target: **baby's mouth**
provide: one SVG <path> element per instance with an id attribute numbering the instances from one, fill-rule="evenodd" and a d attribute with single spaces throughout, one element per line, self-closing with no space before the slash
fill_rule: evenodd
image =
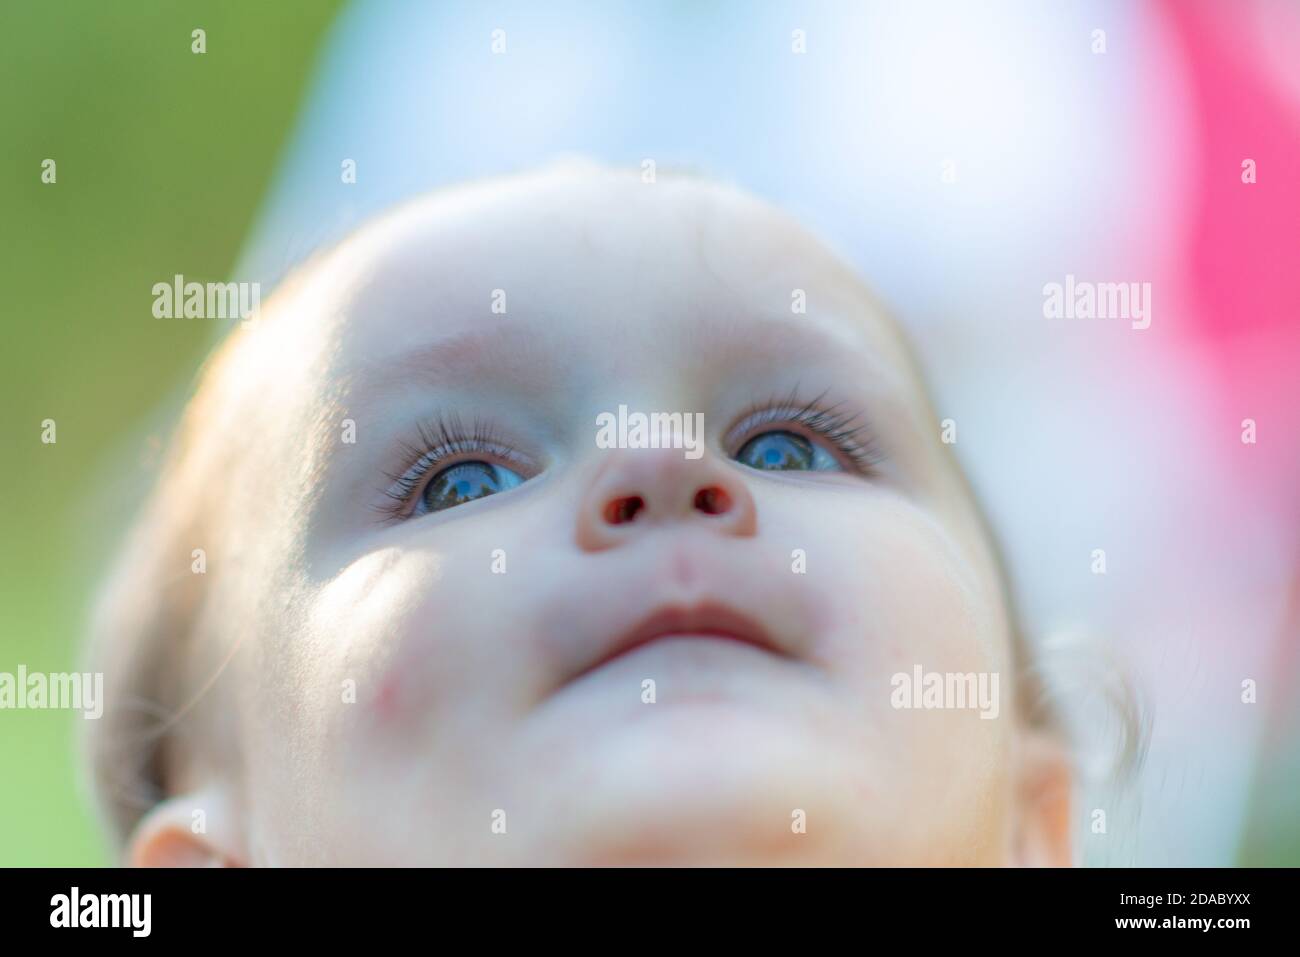
<path id="1" fill-rule="evenodd" d="M 545 695 L 557 692 L 586 676 L 622 667 L 625 661 L 647 655 L 647 667 L 692 671 L 703 685 L 710 680 L 701 667 L 724 682 L 728 679 L 713 669 L 734 670 L 736 676 L 773 673 L 769 669 L 794 663 L 822 669 L 821 637 L 830 624 L 823 591 L 804 576 L 791 573 L 780 550 L 700 532 L 681 531 L 671 535 L 652 536 L 632 547 L 614 549 L 583 561 L 581 581 L 555 588 L 543 601 L 529 634 L 547 678 Z"/>
<path id="2" fill-rule="evenodd" d="M 688 639 L 738 642 L 778 656 L 791 657 L 790 652 L 780 646 L 759 622 L 720 601 L 706 600 L 689 604 L 680 603 L 668 604 L 655 609 L 630 628 L 618 635 L 598 659 L 578 672 L 571 680 L 577 680 L 587 674 L 652 643 L 666 639 Z"/>

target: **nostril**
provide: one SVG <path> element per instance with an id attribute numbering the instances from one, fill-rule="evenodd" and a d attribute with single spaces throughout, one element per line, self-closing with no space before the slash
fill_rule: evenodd
<path id="1" fill-rule="evenodd" d="M 616 498 L 605 505 L 604 516 L 606 522 L 613 525 L 631 522 L 639 511 L 644 507 L 644 501 L 638 496 Z"/>
<path id="2" fill-rule="evenodd" d="M 697 510 L 710 515 L 723 514 L 731 509 L 731 497 L 722 487 L 713 486 L 698 490 L 694 500 L 694 506 Z"/>

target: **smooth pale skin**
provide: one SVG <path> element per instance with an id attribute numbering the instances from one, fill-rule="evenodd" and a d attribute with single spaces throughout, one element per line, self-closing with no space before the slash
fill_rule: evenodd
<path id="1" fill-rule="evenodd" d="M 1069 863 L 1068 774 L 1060 749 L 1016 721 L 1011 639 L 998 568 L 899 332 L 841 263 L 783 215 L 736 190 L 692 179 L 640 177 L 581 165 L 459 187 L 403 206 L 302 268 L 210 367 L 200 393 L 211 486 L 192 492 L 219 530 L 208 561 L 220 612 L 189 680 L 200 684 L 229 656 L 210 692 L 209 727 L 168 751 L 170 798 L 139 823 L 127 855 L 135 864 L 418 864 L 827 863 L 884 865 Z M 447 414 L 490 420 L 503 443 L 534 467 L 521 487 L 434 514 L 386 522 L 376 511 L 423 423 Z M 752 403 L 781 400 L 793 391 L 861 414 L 882 461 L 872 472 L 759 472 L 736 463 L 727 434 Z M 793 653 L 784 658 L 737 642 L 686 638 L 657 642 L 570 682 L 606 640 L 659 602 L 722 597 L 780 633 Z M 1000 673 L 1000 717 L 982 721 L 977 711 L 893 709 L 890 678 L 919 664 L 928 671 Z M 707 452 L 691 461 L 678 449 L 598 449 L 596 417 L 623 404 L 635 411 L 703 412 Z M 647 502 L 637 522 L 613 527 L 602 515 L 607 501 L 632 490 Z M 696 490 L 725 489 L 730 507 L 713 516 L 692 507 Z M 807 313 L 792 311 L 793 290 L 805 290 Z M 794 549 L 806 554 L 806 574 L 792 572 Z M 206 811 L 206 832 L 191 828 L 194 808 Z M 505 314 L 491 311 L 496 289 L 506 292 Z M 655 680 L 655 703 L 643 702 L 643 680 Z"/>

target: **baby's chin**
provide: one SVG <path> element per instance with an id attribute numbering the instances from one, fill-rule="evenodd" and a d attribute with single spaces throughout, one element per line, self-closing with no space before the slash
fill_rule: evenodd
<path id="1" fill-rule="evenodd" d="M 553 826 L 532 863 L 560 866 L 997 866 L 997 827 L 981 817 L 992 804 L 974 800 L 964 814 L 944 817 L 938 794 L 928 793 L 909 766 L 891 766 L 884 755 L 864 753 L 861 740 L 819 740 L 800 726 L 787 726 L 760 716 L 703 704 L 681 709 L 681 720 L 665 718 L 658 728 L 647 725 L 642 735 L 626 737 L 617 761 L 594 760 L 574 779 L 560 771 L 535 798 L 554 809 Z M 716 728 L 701 723 L 712 715 L 719 719 Z"/>
<path id="2" fill-rule="evenodd" d="M 757 684 L 708 693 L 695 691 L 610 715 L 571 731 L 570 745 L 556 748 L 553 737 L 539 753 L 545 755 L 545 768 L 529 768 L 530 801 L 552 809 L 543 858 L 553 864 L 733 864 L 822 860 L 844 849 L 845 825 L 862 819 L 861 750 L 818 731 L 830 715 L 812 718 L 790 689 L 773 683 L 764 692 Z"/>
<path id="3" fill-rule="evenodd" d="M 547 843 L 554 863 L 592 865 L 736 865 L 774 863 L 852 863 L 844 856 L 877 856 L 864 836 L 853 832 L 871 811 L 854 798 L 863 792 L 854 782 L 860 773 L 837 747 L 816 742 L 803 728 L 786 726 L 766 714 L 739 711 L 731 704 L 702 703 L 685 706 L 625 731 L 616 753 L 594 754 L 589 764 L 576 766 L 577 778 L 554 777 L 546 797 L 564 808 L 563 825 Z"/>

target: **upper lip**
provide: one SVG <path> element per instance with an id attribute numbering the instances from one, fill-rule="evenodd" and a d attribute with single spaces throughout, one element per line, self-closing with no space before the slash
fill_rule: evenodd
<path id="1" fill-rule="evenodd" d="M 776 654 L 786 654 L 759 622 L 727 604 L 717 601 L 708 600 L 689 604 L 670 604 L 657 608 L 618 636 L 603 656 L 583 670 L 580 675 L 596 669 L 642 645 L 664 637 L 679 635 L 712 636 L 743 642 Z"/>

